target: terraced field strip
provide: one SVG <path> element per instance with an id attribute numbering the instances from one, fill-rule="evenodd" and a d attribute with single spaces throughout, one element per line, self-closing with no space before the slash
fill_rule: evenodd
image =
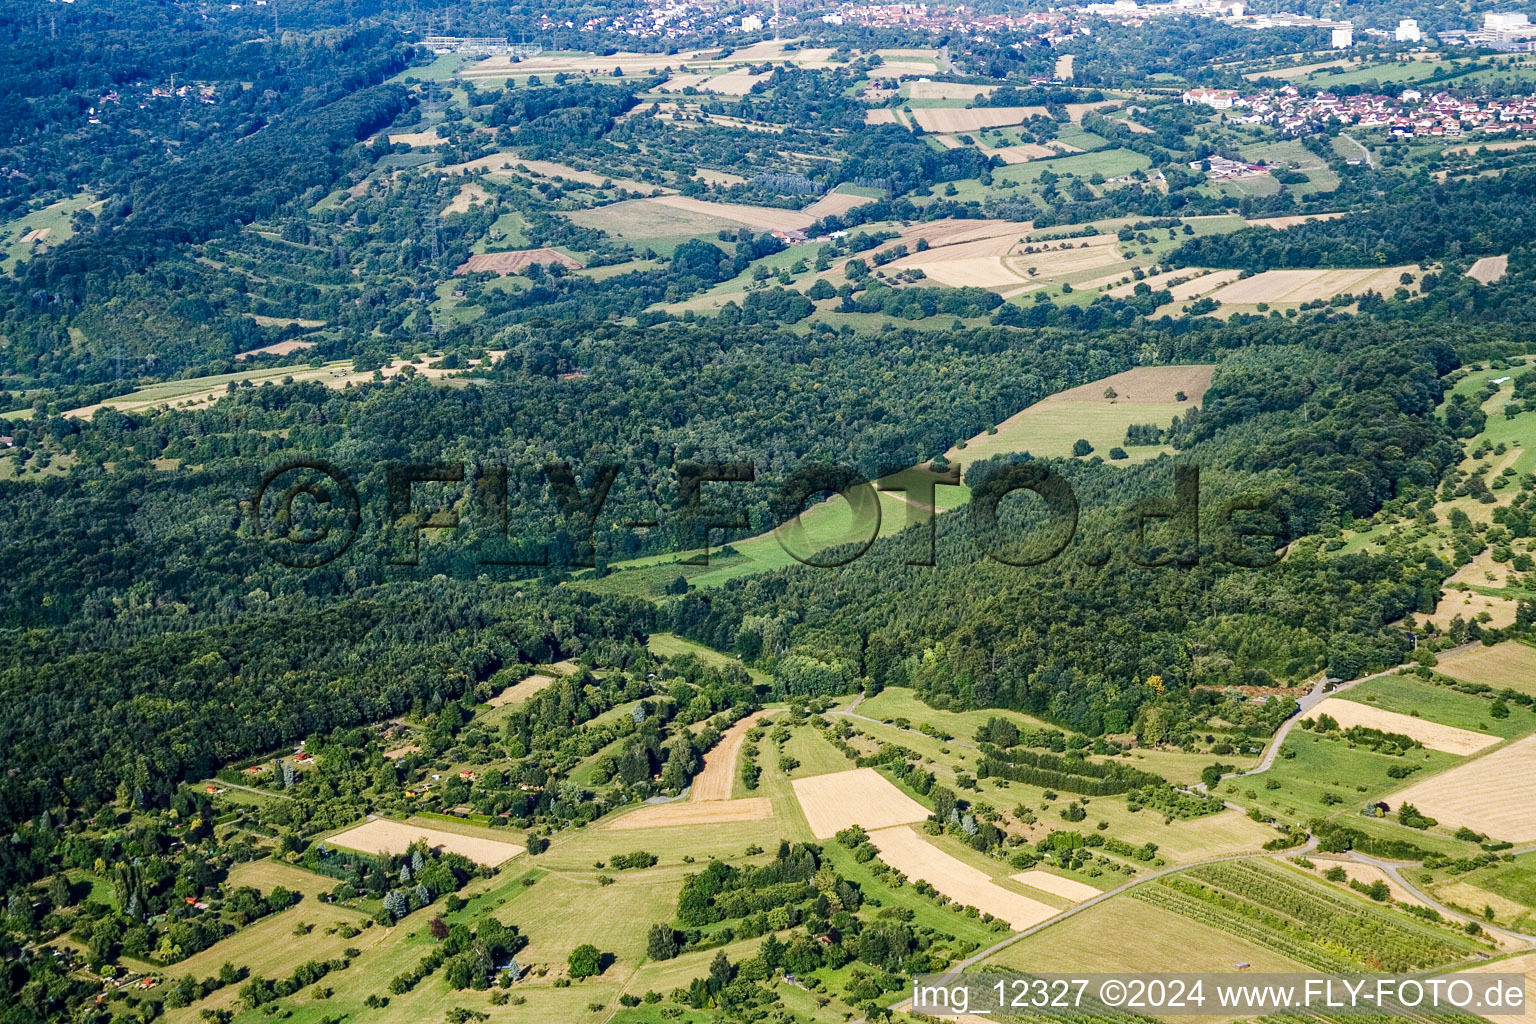
<path id="1" fill-rule="evenodd" d="M 715 747 L 705 754 L 704 767 L 692 782 L 690 800 L 695 803 L 728 801 L 732 790 L 738 756 L 749 730 L 772 712 L 759 711 L 736 722 L 724 732 Z"/>
<path id="2" fill-rule="evenodd" d="M 860 768 L 852 770 L 793 780 L 792 787 L 816 839 L 826 839 L 855 824 L 871 830 L 918 822 L 928 818 L 928 810 L 907 795 L 873 768 Z"/>
<path id="3" fill-rule="evenodd" d="M 556 679 L 553 675 L 533 674 L 515 684 L 507 687 L 500 693 L 490 698 L 487 704 L 492 707 L 499 707 L 510 704 L 523 702 L 554 683 Z"/>
<path id="4" fill-rule="evenodd" d="M 1315 720 L 1322 715 L 1329 715 L 1345 729 L 1357 726 L 1405 735 L 1419 741 L 1425 748 L 1466 756 L 1501 742 L 1499 737 L 1457 728 L 1399 713 L 1385 710 L 1347 699 L 1330 697 L 1322 701 L 1303 715 L 1303 719 Z"/>
<path id="5" fill-rule="evenodd" d="M 1057 908 L 1015 893 L 996 884 L 989 876 L 929 843 L 909 826 L 872 831 L 869 838 L 879 851 L 882 860 L 911 879 L 925 881 L 946 896 L 960 904 L 974 907 L 1006 921 L 1017 931 L 1049 919 L 1059 913 Z"/>
<path id="6" fill-rule="evenodd" d="M 1536 647 L 1512 641 L 1492 646 L 1474 646 L 1444 657 L 1435 668 L 1438 673 L 1460 681 L 1485 684 L 1497 688 L 1507 687 L 1522 692 L 1536 694 Z"/>
<path id="7" fill-rule="evenodd" d="M 424 838 L 432 848 L 460 854 L 488 867 L 496 866 L 524 852 L 526 847 L 504 841 L 449 832 L 382 818 L 373 818 L 356 826 L 325 838 L 325 844 L 343 847 L 374 855 L 385 853 L 397 855 L 406 851 L 412 842 Z"/>
<path id="8" fill-rule="evenodd" d="M 1102 890 L 1090 885 L 1040 869 L 1034 869 L 1009 876 L 1014 880 L 1030 887 L 1076 903 L 1102 895 Z"/>
<path id="9" fill-rule="evenodd" d="M 772 802 L 766 798 L 747 798 L 739 800 L 727 800 L 702 802 L 684 801 L 645 806 L 615 819 L 607 825 L 608 829 L 621 831 L 755 821 L 773 818 Z"/>
<path id="10" fill-rule="evenodd" d="M 1536 735 L 1532 735 L 1397 792 L 1391 799 L 1394 804 L 1412 803 L 1423 813 L 1452 828 L 1466 826 L 1496 839 L 1519 843 L 1536 840 Z"/>

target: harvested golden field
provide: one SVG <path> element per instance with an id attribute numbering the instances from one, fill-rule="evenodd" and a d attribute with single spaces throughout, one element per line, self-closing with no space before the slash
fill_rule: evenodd
<path id="1" fill-rule="evenodd" d="M 1012 970 L 1043 973 L 1094 972 L 1157 973 L 1192 972 L 1233 972 L 1237 963 L 1248 963 L 1255 972 L 1303 971 L 1304 967 L 1250 940 L 1180 916 L 1124 895 L 1098 904 L 1006 948 L 984 962 L 987 970 Z M 1224 1018 L 1178 1017 L 1178 1021 L 1196 1023 Z"/>
<path id="2" fill-rule="evenodd" d="M 965 447 L 953 446 L 944 455 L 950 462 L 968 465 L 1001 454 L 1028 451 L 1039 457 L 1069 457 L 1076 439 L 1087 439 L 1100 453 L 1123 442 L 1128 426 L 1133 423 L 1166 423 L 1199 403 L 1210 382 L 1213 366 L 1196 366 L 1140 367 L 1047 397 L 996 425 L 996 433 L 981 433 L 967 440 Z M 1131 462 L 1142 461 L 1166 450 L 1162 445 L 1128 449 Z M 1177 393 L 1183 391 L 1187 400 L 1178 402 Z M 1105 397 L 1108 390 L 1114 390 L 1116 398 Z"/>
<path id="3" fill-rule="evenodd" d="M 900 124 L 895 111 L 890 108 L 872 108 L 865 111 L 865 125 Z"/>
<path id="4" fill-rule="evenodd" d="M 1536 735 L 1532 735 L 1402 790 L 1388 799 L 1397 805 L 1407 801 L 1450 828 L 1466 826 L 1496 839 L 1519 843 L 1536 840 Z"/>
<path id="5" fill-rule="evenodd" d="M 706 73 L 694 73 L 682 72 L 671 75 L 667 81 L 658 86 L 656 91 L 666 93 L 680 93 L 689 88 L 698 89 L 713 76 Z"/>
<path id="6" fill-rule="evenodd" d="M 1335 295 L 1343 293 L 1360 294 L 1370 290 L 1389 296 L 1399 287 L 1401 274 L 1409 273 L 1416 277 L 1417 266 L 1408 265 L 1394 267 L 1363 269 L 1296 269 L 1267 271 L 1233 283 L 1212 294 L 1211 298 L 1224 304 L 1297 303 L 1331 299 Z"/>
<path id="7" fill-rule="evenodd" d="M 756 74 L 746 70 L 736 70 L 710 78 L 699 87 L 703 91 L 722 95 L 743 96 L 750 92 L 753 86 L 768 79 L 771 75 L 767 73 Z"/>
<path id="8" fill-rule="evenodd" d="M 440 144 L 444 141 L 438 134 L 435 128 L 429 128 L 423 131 L 392 134 L 387 137 L 392 145 L 402 143 L 414 147 L 418 146 L 428 147 Z"/>
<path id="9" fill-rule="evenodd" d="M 926 132 L 939 133 L 973 132 L 988 128 L 1020 124 L 1032 117 L 1048 115 L 1046 108 L 1037 106 L 1010 107 L 956 108 L 915 108 L 910 111 L 912 119 Z"/>
<path id="10" fill-rule="evenodd" d="M 582 264 L 570 256 L 550 248 L 490 252 L 474 255 L 456 268 L 453 274 L 458 275 L 479 272 L 491 272 L 502 275 L 516 274 L 535 264 L 549 265 L 557 264 L 573 270 L 582 268 Z"/>
<path id="11" fill-rule="evenodd" d="M 963 83 L 919 81 L 908 84 L 908 97 L 913 100 L 972 100 L 978 96 L 989 96 L 999 87 L 995 85 L 978 85 Z"/>
<path id="12" fill-rule="evenodd" d="M 935 247 L 903 257 L 889 265 L 895 269 L 917 268 L 935 282 L 954 287 L 1013 287 L 1121 263 L 1123 258 L 1112 234 L 1059 242 L 1019 243 L 1017 232 L 1027 229 L 1022 225 L 1011 225 L 1011 230 L 984 238 Z M 930 245 L 934 245 L 932 237 L 926 232 Z"/>
<path id="13" fill-rule="evenodd" d="M 1282 230 L 1312 221 L 1328 221 L 1344 217 L 1347 214 L 1340 212 L 1261 218 L 1251 218 L 1245 222 L 1251 227 L 1268 227 Z"/>
<path id="14" fill-rule="evenodd" d="M 1074 55 L 1070 54 L 1065 54 L 1057 58 L 1055 66 L 1055 77 L 1063 81 L 1070 80 L 1073 76 Z"/>
<path id="15" fill-rule="evenodd" d="M 1435 668 L 1437 672 L 1458 680 L 1484 684 L 1498 688 L 1510 687 L 1522 692 L 1536 694 L 1536 648 L 1520 643 L 1511 641 L 1492 646 L 1478 646 L 1443 657 Z"/>
<path id="16" fill-rule="evenodd" d="M 1010 876 L 1012 879 L 1035 889 L 1057 896 L 1075 903 L 1087 900 L 1102 894 L 1102 889 L 1040 869 L 1032 869 Z"/>
<path id="17" fill-rule="evenodd" d="M 499 707 L 510 704 L 523 702 L 554 683 L 556 679 L 549 675 L 533 674 L 506 688 L 487 702 L 490 707 Z"/>
<path id="18" fill-rule="evenodd" d="M 1140 281 L 1132 281 L 1107 289 L 1105 294 L 1119 298 L 1124 298 L 1133 295 L 1137 284 L 1146 284 L 1153 290 L 1170 289 L 1182 283 L 1190 283 L 1210 276 L 1212 272 L 1206 268 L 1186 267 L 1158 274 L 1148 276 Z M 1094 282 L 1085 282 L 1084 287 L 1092 287 Z"/>
<path id="19" fill-rule="evenodd" d="M 867 829 L 879 829 L 921 821 L 929 816 L 928 810 L 907 795 L 873 768 L 860 768 L 847 771 L 793 780 L 792 786 L 815 838 L 826 839 L 857 823 Z"/>
<path id="20" fill-rule="evenodd" d="M 1486 595 L 1471 591 L 1445 589 L 1434 611 L 1425 620 L 1441 629 L 1449 628 L 1457 616 L 1469 622 L 1486 612 L 1489 617 L 1485 625 L 1500 629 L 1507 628 L 1514 624 L 1517 612 L 1517 603 L 1511 599 Z"/>
<path id="21" fill-rule="evenodd" d="M 1491 152 L 1503 152 L 1521 149 L 1536 145 L 1536 139 L 1524 139 L 1504 141 L 1485 142 L 1449 147 L 1443 151 L 1444 155 L 1462 155 L 1469 154 L 1485 149 Z"/>
<path id="22" fill-rule="evenodd" d="M 1226 269 L 1216 271 L 1182 284 L 1176 285 L 1169 289 L 1175 301 L 1186 301 L 1206 295 L 1240 278 L 1241 271 L 1233 269 Z"/>
<path id="23" fill-rule="evenodd" d="M 274 355 L 281 356 L 314 346 L 315 342 L 297 339 L 290 340 L 276 343 L 240 353 L 235 357 L 238 362 L 260 355 Z M 314 322 L 282 321 L 282 323 L 299 322 L 302 326 Z"/>
<path id="24" fill-rule="evenodd" d="M 613 830 L 632 830 L 754 821 L 774 817 L 770 799 L 758 798 L 697 802 L 691 800 L 644 806 L 613 820 L 606 827 Z"/>
<path id="25" fill-rule="evenodd" d="M 1020 895 L 997 884 L 988 875 L 938 848 L 909 827 L 896 827 L 870 832 L 870 839 L 879 851 L 882 860 L 914 881 L 923 880 L 957 903 L 978 908 L 1006 921 L 1016 930 L 1022 930 L 1055 916 L 1059 911 L 1051 905 Z"/>
<path id="26" fill-rule="evenodd" d="M 748 731 L 772 712 L 760 711 L 746 717 L 735 723 L 724 732 L 716 745 L 705 754 L 703 768 L 693 780 L 691 789 L 690 800 L 695 803 L 729 800 L 732 791 L 737 758 L 744 743 Z"/>
<path id="27" fill-rule="evenodd" d="M 1337 697 L 1329 697 L 1302 715 L 1303 720 L 1314 720 L 1323 715 L 1330 716 L 1346 729 L 1357 726 L 1410 736 L 1426 748 L 1463 756 L 1470 755 L 1500 742 L 1499 737 L 1453 727 Z"/>
<path id="28" fill-rule="evenodd" d="M 1176 402 L 1178 393 L 1182 392 L 1188 404 L 1197 406 L 1210 385 L 1215 366 L 1208 364 L 1139 367 L 1049 396 L 1036 405 L 1046 405 L 1061 402 L 1093 401 L 1105 404 L 1140 403 L 1162 404 Z M 1117 393 L 1113 399 L 1105 395 L 1107 389 Z"/>
<path id="29" fill-rule="evenodd" d="M 802 213 L 817 220 L 830 215 L 840 215 L 858 206 L 875 201 L 870 197 L 848 193 L 833 191 L 824 195 L 803 209 Z"/>
<path id="30" fill-rule="evenodd" d="M 363 823 L 323 839 L 325 843 L 371 854 L 385 853 L 402 854 L 411 843 L 423 838 L 435 849 L 459 854 L 486 866 L 496 866 L 524 852 L 525 848 L 518 844 L 490 838 L 462 834 L 381 818 L 372 818 Z"/>
<path id="31" fill-rule="evenodd" d="M 1466 276 L 1486 285 L 1494 284 L 1506 275 L 1508 267 L 1508 254 L 1504 255 L 1480 258 L 1466 271 Z"/>

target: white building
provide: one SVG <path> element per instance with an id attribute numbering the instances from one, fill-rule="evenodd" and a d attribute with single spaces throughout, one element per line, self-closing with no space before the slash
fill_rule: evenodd
<path id="1" fill-rule="evenodd" d="M 1333 27 L 1331 31 L 1331 47 L 1335 49 L 1346 49 L 1353 46 L 1353 29 L 1351 25 Z"/>
<path id="2" fill-rule="evenodd" d="M 1400 42 L 1418 43 L 1422 40 L 1422 35 L 1416 19 L 1401 19 L 1395 31 L 1395 41 Z"/>
<path id="3" fill-rule="evenodd" d="M 1217 110 L 1232 109 L 1237 95 L 1231 91 L 1200 88 L 1185 91 L 1182 96 L 1182 100 L 1185 105 L 1193 105 L 1202 104 Z"/>
<path id="4" fill-rule="evenodd" d="M 1484 29 L 1489 32 L 1505 32 L 1528 31 L 1533 28 L 1527 15 L 1523 13 L 1507 13 L 1489 12 L 1485 14 Z"/>
<path id="5" fill-rule="evenodd" d="M 751 14 L 742 16 L 740 25 L 743 32 L 752 32 L 761 31 L 763 27 L 763 21 L 760 15 Z"/>

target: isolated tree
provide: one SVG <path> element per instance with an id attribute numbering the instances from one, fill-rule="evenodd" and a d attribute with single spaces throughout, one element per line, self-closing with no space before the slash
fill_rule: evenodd
<path id="1" fill-rule="evenodd" d="M 670 926 L 662 923 L 652 924 L 648 933 L 647 942 L 647 957 L 654 961 L 668 960 L 677 956 L 680 950 L 675 930 Z"/>
<path id="2" fill-rule="evenodd" d="M 579 980 L 600 974 L 602 955 L 595 945 L 587 944 L 582 944 L 572 951 L 568 960 L 569 969 L 571 977 Z"/>

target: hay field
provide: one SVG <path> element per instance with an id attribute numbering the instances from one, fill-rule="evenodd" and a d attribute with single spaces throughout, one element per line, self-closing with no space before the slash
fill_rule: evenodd
<path id="1" fill-rule="evenodd" d="M 755 74 L 745 69 L 732 71 L 710 78 L 699 87 L 702 91 L 731 96 L 744 96 L 757 84 L 768 79 L 770 74 Z"/>
<path id="2" fill-rule="evenodd" d="M 1137 284 L 1145 284 L 1155 291 L 1165 288 L 1170 289 L 1182 283 L 1190 283 L 1208 276 L 1213 272 L 1206 268 L 1192 267 L 1186 267 L 1146 277 L 1140 281 L 1133 281 L 1107 289 L 1105 294 L 1113 297 L 1124 298 L 1133 296 Z"/>
<path id="3" fill-rule="evenodd" d="M 1034 160 L 1058 156 L 1064 150 L 1032 143 L 1025 143 L 998 148 L 982 146 L 980 150 L 984 155 L 1000 157 L 1007 164 L 1025 163 Z"/>
<path id="4" fill-rule="evenodd" d="M 448 205 L 442 211 L 444 215 L 469 212 L 473 204 L 485 203 L 491 198 L 483 187 L 478 184 L 471 183 L 463 186 Z"/>
<path id="5" fill-rule="evenodd" d="M 1225 285 L 1239 279 L 1241 271 L 1232 269 L 1216 271 L 1180 285 L 1176 285 L 1169 289 L 1175 301 L 1187 301 L 1210 293 Z"/>
<path id="6" fill-rule="evenodd" d="M 1444 675 L 1465 682 L 1481 683 L 1498 688 L 1509 687 L 1521 692 L 1536 694 L 1536 648 L 1512 641 L 1492 646 L 1479 646 L 1447 656 L 1441 659 L 1435 670 Z"/>
<path id="7" fill-rule="evenodd" d="M 1124 896 L 1103 902 L 1007 947 L 985 962 L 989 970 L 1016 970 L 1044 973 L 1084 971 L 1141 973 L 1232 972 L 1236 963 L 1247 962 L 1255 972 L 1304 971 L 1300 965 L 1253 942 Z M 1181 1021 L 1201 1021 L 1199 1017 L 1179 1017 Z"/>
<path id="8" fill-rule="evenodd" d="M 280 356 L 314 346 L 315 342 L 296 339 L 291 339 L 239 353 L 234 357 L 238 362 L 260 355 L 275 355 Z M 284 321 L 285 323 L 298 323 L 303 326 L 313 321 Z"/>
<path id="9" fill-rule="evenodd" d="M 1075 903 L 1087 900 L 1102 894 L 1102 890 L 1090 885 L 1040 869 L 1033 869 L 1009 876 L 1013 879 L 1035 889 L 1057 896 Z"/>
<path id="10" fill-rule="evenodd" d="M 421 131 L 391 134 L 387 137 L 392 145 L 403 143 L 412 147 L 428 147 L 440 144 L 444 141 L 438 134 L 436 128 L 432 127 Z"/>
<path id="11" fill-rule="evenodd" d="M 1466 271 L 1466 276 L 1471 278 L 1485 285 L 1493 284 L 1501 279 L 1506 275 L 1508 267 L 1508 254 L 1504 255 L 1480 258 Z"/>
<path id="12" fill-rule="evenodd" d="M 867 829 L 879 829 L 921 821 L 928 817 L 929 811 L 907 795 L 873 768 L 860 768 L 847 771 L 793 780 L 792 787 L 816 839 L 827 839 L 851 825 L 858 824 Z"/>
<path id="13" fill-rule="evenodd" d="M 1017 232 L 1028 230 L 1023 225 L 1013 224 L 1007 230 L 997 229 L 989 237 L 939 246 L 903 257 L 889 265 L 896 269 L 919 268 L 936 283 L 957 287 L 1016 287 L 1123 262 L 1115 235 L 1102 235 L 1056 243 L 1036 243 L 1029 245 L 1036 252 L 1021 252 Z M 931 233 L 925 232 L 930 244 L 934 245 Z"/>
<path id="14" fill-rule="evenodd" d="M 456 268 L 454 272 L 455 276 L 478 272 L 491 272 L 503 275 L 517 274 L 534 264 L 559 264 L 569 269 L 581 269 L 583 265 L 572 257 L 551 248 L 532 249 L 490 252 L 474 255 Z"/>
<path id="15" fill-rule="evenodd" d="M 840 215 L 858 206 L 875 201 L 870 197 L 832 190 L 803 209 L 802 213 L 815 219 L 820 219 L 830 215 Z"/>
<path id="16" fill-rule="evenodd" d="M 900 124 L 896 111 L 890 108 L 872 108 L 865 111 L 865 124 L 870 126 L 888 124 Z"/>
<path id="17" fill-rule="evenodd" d="M 633 830 L 756 821 L 773 818 L 772 803 L 766 796 L 736 800 L 683 801 L 643 806 L 608 823 L 606 827 L 611 830 Z"/>
<path id="18" fill-rule="evenodd" d="M 1214 366 L 1208 365 L 1161 367 L 1140 367 L 1047 397 L 998 424 L 994 434 L 982 433 L 968 440 L 964 448 L 955 445 L 944 454 L 947 459 L 964 465 L 1002 454 L 1027 450 L 1038 457 L 1068 457 L 1076 439 L 1088 439 L 1100 455 L 1116 444 L 1126 448 L 1132 462 L 1141 461 L 1165 450 L 1162 446 L 1132 447 L 1123 444 L 1127 427 L 1134 423 L 1166 423 L 1199 403 L 1209 385 Z M 1113 400 L 1104 396 L 1109 388 L 1118 394 Z M 1179 403 L 1175 396 L 1182 390 L 1187 400 Z"/>
<path id="19" fill-rule="evenodd" d="M 556 679 L 549 675 L 533 674 L 506 688 L 488 700 L 488 705 L 493 708 L 526 701 L 539 692 L 554 684 Z"/>
<path id="20" fill-rule="evenodd" d="M 913 119 L 924 131 L 938 134 L 978 131 L 982 129 L 1020 124 L 1035 116 L 1049 116 L 1046 108 L 1038 106 L 958 108 L 949 107 L 913 108 L 910 112 Z"/>
<path id="21" fill-rule="evenodd" d="M 1333 718 L 1345 729 L 1358 726 L 1407 735 L 1420 742 L 1426 748 L 1463 756 L 1470 755 L 1500 742 L 1499 737 L 1457 728 L 1341 698 L 1328 697 L 1302 716 L 1303 720 L 1314 720 L 1325 713 Z"/>
<path id="22" fill-rule="evenodd" d="M 909 100 L 973 100 L 977 95 L 989 96 L 999 87 L 995 85 L 979 85 L 963 83 L 919 81 L 910 83 L 907 87 Z"/>
<path id="23" fill-rule="evenodd" d="M 454 833 L 381 818 L 372 818 L 356 826 L 325 838 L 324 843 L 345 847 L 369 854 L 387 853 L 401 854 L 417 839 L 425 838 L 434 849 L 457 853 L 486 866 L 496 866 L 524 852 L 524 846 L 504 841 Z"/>
<path id="24" fill-rule="evenodd" d="M 1224 304 L 1297 303 L 1329 299 L 1338 294 L 1347 292 L 1357 294 L 1370 290 L 1389 296 L 1397 287 L 1402 273 L 1415 273 L 1417 266 L 1406 265 L 1394 267 L 1363 269 L 1299 269 L 1267 271 L 1233 283 L 1212 294 L 1211 298 Z"/>
<path id="25" fill-rule="evenodd" d="M 722 218 L 760 230 L 805 230 L 815 218 L 799 211 L 742 204 L 711 202 L 675 195 L 671 195 L 642 201 L 702 215 Z"/>
<path id="26" fill-rule="evenodd" d="M 1247 219 L 1246 224 L 1251 227 L 1268 227 L 1282 230 L 1312 221 L 1328 221 L 1343 218 L 1347 214 L 1340 212 L 1316 214 Z"/>
<path id="27" fill-rule="evenodd" d="M 748 731 L 772 712 L 759 711 L 744 718 L 730 726 L 722 735 L 716 746 L 705 754 L 703 770 L 693 779 L 690 800 L 697 803 L 729 800 L 733 786 L 737 758 L 744 743 Z"/>
<path id="28" fill-rule="evenodd" d="M 1499 839 L 1518 843 L 1536 840 L 1536 735 L 1532 735 L 1397 792 L 1391 799 L 1396 806 L 1407 801 L 1449 828 L 1465 826 Z"/>
<path id="29" fill-rule="evenodd" d="M 882 860 L 914 881 L 925 880 L 940 892 L 963 905 L 974 906 L 1006 921 L 1017 931 L 1049 919 L 1059 912 L 1055 907 L 1021 895 L 999 886 L 987 875 L 929 843 L 908 826 L 872 831 L 869 838 L 879 851 Z"/>
<path id="30" fill-rule="evenodd" d="M 598 228 L 625 238 L 641 238 L 716 234 L 719 230 L 744 225 L 760 230 L 805 230 L 815 219 L 802 212 L 749 205 L 703 201 L 675 195 L 667 195 L 627 201 L 593 209 L 573 212 L 567 215 L 570 220 L 583 226 Z"/>
<path id="31" fill-rule="evenodd" d="M 693 173 L 692 177 L 709 185 L 733 185 L 745 183 L 747 179 L 735 174 L 708 168 L 699 168 Z"/>
<path id="32" fill-rule="evenodd" d="M 656 91 L 664 93 L 680 93 L 689 88 L 698 89 L 713 76 L 707 73 L 693 73 L 681 72 L 672 74 L 667 81 L 658 86 Z"/>

